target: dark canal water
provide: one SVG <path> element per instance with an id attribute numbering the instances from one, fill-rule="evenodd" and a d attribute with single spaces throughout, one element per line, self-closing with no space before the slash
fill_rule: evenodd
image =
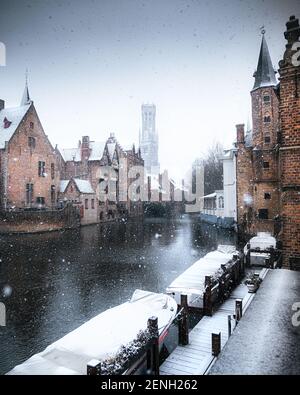
<path id="1" fill-rule="evenodd" d="M 221 243 L 227 244 L 235 242 L 234 235 L 197 222 L 187 217 L 179 220 L 148 219 L 143 222 L 133 222 L 85 227 L 75 231 L 56 232 L 48 234 L 15 236 L 0 236 L 0 302 L 5 303 L 7 314 L 7 327 L 0 327 L 0 373 L 3 374 L 32 355 L 43 350 L 46 346 L 108 308 L 124 302 L 130 298 L 136 288 L 163 292 L 170 282 L 186 269 L 191 264 Z"/>

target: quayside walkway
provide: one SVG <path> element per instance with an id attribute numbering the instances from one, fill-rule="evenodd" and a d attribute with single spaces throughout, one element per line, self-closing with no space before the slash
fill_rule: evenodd
<path id="1" fill-rule="evenodd" d="M 255 296 L 255 294 L 248 293 L 248 289 L 244 284 L 240 284 L 235 289 L 230 296 L 217 310 L 212 316 L 204 316 L 196 326 L 189 332 L 189 344 L 184 346 L 178 345 L 175 349 L 163 363 L 160 367 L 160 374 L 165 375 L 202 375 L 207 374 L 210 368 L 216 360 L 218 353 L 222 350 L 229 338 L 229 332 L 233 331 L 236 325 L 233 316 L 236 312 L 236 306 L 241 300 L 242 312 L 243 315 L 246 310 Z M 266 276 L 268 269 L 263 269 L 260 274 L 261 279 Z M 228 316 L 232 316 L 229 321 Z M 213 349 L 215 355 L 212 354 Z"/>
<path id="2" fill-rule="evenodd" d="M 246 314 L 238 325 L 238 329 L 233 333 L 220 356 L 208 374 L 244 374 L 248 375 L 271 374 L 277 374 L 300 375 L 300 369 L 300 272 L 283 269 L 270 270 L 257 293 Z"/>

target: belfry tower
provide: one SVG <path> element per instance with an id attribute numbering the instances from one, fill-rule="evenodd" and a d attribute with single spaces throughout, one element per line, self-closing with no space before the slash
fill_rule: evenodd
<path id="1" fill-rule="evenodd" d="M 140 132 L 140 146 L 142 158 L 144 159 L 145 172 L 149 174 L 153 173 L 157 174 L 159 173 L 158 150 L 158 135 L 156 129 L 156 106 L 153 104 L 143 104 L 141 108 L 142 114 L 142 128 Z"/>

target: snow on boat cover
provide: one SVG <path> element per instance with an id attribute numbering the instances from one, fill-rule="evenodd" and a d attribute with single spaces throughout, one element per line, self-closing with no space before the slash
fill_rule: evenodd
<path id="1" fill-rule="evenodd" d="M 173 298 L 167 295 L 154 293 L 140 290 L 136 290 L 133 295 L 130 301 L 110 309 L 98 315 L 81 326 L 47 347 L 44 351 L 33 356 L 7 373 L 9 375 L 60 374 L 69 375 L 86 374 L 87 366 L 88 362 L 92 359 L 104 360 L 109 357 L 113 357 L 122 345 L 126 345 L 136 338 L 139 331 L 147 328 L 147 321 L 152 316 L 158 316 L 158 325 L 160 334 L 164 332 L 165 327 L 173 321 L 177 311 L 177 305 Z"/>
<path id="2" fill-rule="evenodd" d="M 180 304 L 180 298 L 181 294 L 186 294 L 188 297 L 188 305 L 192 307 L 203 308 L 203 299 L 202 299 L 205 288 L 205 276 L 211 276 L 217 279 L 222 272 L 221 265 L 225 264 L 231 260 L 234 254 L 238 254 L 235 247 L 231 245 L 219 245 L 217 250 L 211 252 L 196 262 L 170 284 L 166 291 L 168 294 L 172 294 L 178 304 Z"/>
<path id="3" fill-rule="evenodd" d="M 265 266 L 265 262 L 266 258 L 270 258 L 270 254 L 268 253 L 263 253 L 259 251 L 259 250 L 264 251 L 269 250 L 272 246 L 275 250 L 276 248 L 276 239 L 268 232 L 258 232 L 256 236 L 252 237 L 249 241 L 250 245 L 250 248 L 253 250 L 257 249 L 258 251 L 256 252 L 251 252 L 251 256 L 250 265 L 259 266 Z M 247 254 L 247 243 L 244 248 L 244 254 Z"/>
<path id="4" fill-rule="evenodd" d="M 268 250 L 270 247 L 276 248 L 276 240 L 270 233 L 266 232 L 259 232 L 258 231 L 257 236 L 253 237 L 249 240 L 251 250 L 252 249 Z M 244 249 L 245 254 L 247 251 L 247 244 Z"/>

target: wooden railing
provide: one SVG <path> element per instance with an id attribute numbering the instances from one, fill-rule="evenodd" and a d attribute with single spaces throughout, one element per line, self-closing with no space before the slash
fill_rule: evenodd
<path id="1" fill-rule="evenodd" d="M 240 281 L 244 276 L 245 272 L 244 257 L 243 255 L 234 255 L 232 259 L 227 263 L 221 266 L 222 272 L 217 279 L 210 276 L 205 276 L 205 291 L 203 297 L 203 314 L 211 316 L 213 312 L 214 307 L 221 303 L 228 298 L 233 288 L 238 285 Z"/>

